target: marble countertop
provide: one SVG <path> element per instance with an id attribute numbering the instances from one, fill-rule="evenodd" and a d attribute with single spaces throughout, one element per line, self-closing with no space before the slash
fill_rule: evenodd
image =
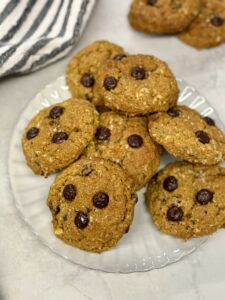
<path id="1" fill-rule="evenodd" d="M 81 300 L 90 299 L 96 300 L 117 299 L 125 299 L 184 300 L 188 299 L 197 300 L 225 299 L 225 231 L 221 230 L 214 235 L 197 251 L 179 262 L 165 268 L 144 273 L 124 274 L 112 274 L 89 270 L 66 261 L 54 254 L 39 242 L 19 217 L 13 202 L 12 195 L 8 187 L 7 159 L 10 136 L 17 119 L 29 100 L 41 89 L 47 84 L 63 73 L 68 62 L 73 53 L 70 56 L 44 69 L 29 75 L 1 80 L 0 85 L 0 110 L 1 114 L 0 123 L 0 192 L 1 196 L 0 223 L 1 240 L 0 245 L 0 300 L 20 300 L 29 299 L 36 300 L 77 299 Z M 78 46 L 80 48 L 97 39 L 108 39 L 123 45 L 130 52 L 137 53 L 139 52 L 153 54 L 167 61 L 176 75 L 193 85 L 207 98 L 209 102 L 216 110 L 223 121 L 225 117 L 225 45 L 211 50 L 198 51 L 183 44 L 173 36 L 163 37 L 153 37 L 136 32 L 129 27 L 126 17 L 130 0 L 98 0 L 92 16 Z"/>

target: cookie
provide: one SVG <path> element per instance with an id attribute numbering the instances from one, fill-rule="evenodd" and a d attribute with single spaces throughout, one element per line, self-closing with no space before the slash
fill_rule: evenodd
<path id="1" fill-rule="evenodd" d="M 203 117 L 197 112 L 185 106 L 176 106 L 166 112 L 163 112 L 155 114 L 149 117 L 149 133 L 154 140 L 161 145 L 172 155 L 193 163 L 198 163 L 208 165 L 218 164 L 218 163 L 223 161 L 225 157 L 225 137 L 222 131 L 216 127 L 215 122 L 209 117 Z"/>
<path id="2" fill-rule="evenodd" d="M 96 157 L 107 159 L 119 164 L 133 180 L 135 184 L 135 189 L 137 190 L 144 186 L 156 172 L 160 163 L 160 153 L 159 148 L 153 141 L 148 134 L 146 118 L 134 117 L 129 118 L 125 116 L 117 114 L 114 112 L 104 112 L 100 117 L 100 123 L 95 135 L 95 139 L 89 144 L 84 155 L 91 158 Z"/>
<path id="3" fill-rule="evenodd" d="M 194 47 L 199 48 L 207 48 L 214 47 L 221 44 L 225 42 L 225 0 L 202 0 L 200 12 L 196 19 L 191 24 L 186 30 L 177 36 L 184 42 Z"/>
<path id="4" fill-rule="evenodd" d="M 163 232 L 186 240 L 193 237 L 198 237 L 211 234 L 221 227 L 225 224 L 225 203 L 224 199 L 225 187 L 225 169 L 215 166 L 194 165 L 183 162 L 177 162 L 168 165 L 151 180 L 147 192 L 147 205 L 152 215 L 153 223 Z"/>
<path id="5" fill-rule="evenodd" d="M 103 41 L 98 41 L 84 48 L 80 51 L 72 58 L 67 67 L 66 76 L 66 80 L 68 85 L 71 92 L 74 97 L 82 98 L 92 102 L 96 105 L 102 105 L 102 101 L 97 89 L 96 88 L 96 83 L 98 80 L 97 72 L 101 66 L 104 61 L 108 59 L 120 60 L 126 55 L 121 47 L 117 45 L 107 41 L 101 40 Z"/>
<path id="6" fill-rule="evenodd" d="M 171 71 L 166 63 L 153 56 L 145 55 L 130 55 L 119 61 L 108 60 L 99 71 L 99 89 L 101 92 L 106 106 L 113 110 L 121 111 L 126 114 L 133 115 L 146 114 L 159 111 L 167 111 L 168 109 L 176 104 L 179 92 L 175 78 Z"/>
<path id="7" fill-rule="evenodd" d="M 101 159 L 80 159 L 59 174 L 52 185 L 48 196 L 47 203 L 52 213 L 53 220 L 52 222 L 55 235 L 66 243 L 84 250 L 94 252 L 101 252 L 109 249 L 114 246 L 127 231 L 132 222 L 134 209 L 137 197 L 133 190 L 133 183 L 121 168 L 117 164 Z"/>
<path id="8" fill-rule="evenodd" d="M 128 17 L 131 25 L 137 30 L 152 33 L 174 33 L 182 31 L 190 24 L 197 15 L 199 11 L 200 7 L 200 0 L 140 0 L 133 0 Z"/>
<path id="9" fill-rule="evenodd" d="M 34 173 L 46 176 L 67 166 L 77 159 L 88 144 L 92 139 L 98 126 L 98 114 L 93 105 L 87 101 L 83 100 L 67 100 L 67 101 L 56 104 L 42 110 L 29 122 L 22 139 L 23 150 L 26 157 L 27 163 Z"/>

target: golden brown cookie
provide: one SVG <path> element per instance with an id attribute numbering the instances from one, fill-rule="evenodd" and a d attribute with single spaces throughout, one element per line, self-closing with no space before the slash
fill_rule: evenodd
<path id="1" fill-rule="evenodd" d="M 98 80 L 98 76 L 95 75 L 99 69 L 104 61 L 108 59 L 112 59 L 119 60 L 123 58 L 125 54 L 122 48 L 119 46 L 110 42 L 102 40 L 103 41 L 97 41 L 81 50 L 72 58 L 67 67 L 66 76 L 66 80 L 70 90 L 73 96 L 80 98 L 85 99 L 92 102 L 96 105 L 103 105 L 102 100 L 96 87 L 96 83 Z"/>
<path id="2" fill-rule="evenodd" d="M 213 47 L 225 42 L 225 0 L 201 0 L 201 7 L 199 15 L 197 17 L 184 32 L 180 33 L 178 36 L 182 41 L 194 47 L 199 48 L 208 48 Z"/>
<path id="3" fill-rule="evenodd" d="M 168 165 L 155 176 L 150 182 L 147 193 L 147 205 L 152 215 L 153 222 L 162 232 L 182 238 L 186 240 L 193 237 L 198 237 L 211 234 L 221 227 L 225 224 L 225 203 L 224 199 L 225 187 L 225 169 L 215 166 L 194 165 L 182 162 L 177 162 Z"/>
<path id="4" fill-rule="evenodd" d="M 113 112 L 106 112 L 100 115 L 100 123 L 95 135 L 95 139 L 89 144 L 85 152 L 85 156 L 93 158 L 94 157 L 98 157 L 113 161 L 114 162 L 119 164 L 133 180 L 135 184 L 135 189 L 137 190 L 144 186 L 156 172 L 159 166 L 160 160 L 160 152 L 158 147 L 149 136 L 147 128 L 147 122 L 146 118 L 134 117 L 129 118 L 125 116 L 117 114 Z"/>
<path id="5" fill-rule="evenodd" d="M 80 159 L 59 174 L 51 187 L 48 197 L 47 203 L 52 213 L 53 221 L 52 220 L 55 235 L 66 243 L 87 251 L 100 252 L 107 250 L 114 246 L 127 231 L 132 222 L 134 207 L 137 197 L 133 190 L 133 184 L 131 180 L 125 173 L 120 166 L 109 161 L 101 159 Z"/>
<path id="6" fill-rule="evenodd" d="M 98 114 L 93 105 L 87 101 L 83 100 L 75 100 L 71 99 L 51 106 L 40 111 L 29 123 L 25 131 L 22 141 L 23 150 L 26 157 L 27 163 L 34 173 L 46 176 L 67 166 L 76 160 L 94 136 L 98 123 Z"/>
<path id="7" fill-rule="evenodd" d="M 182 31 L 190 24 L 197 15 L 199 11 L 200 7 L 200 0 L 133 0 L 130 10 L 129 15 L 129 19 L 130 23 L 135 29 L 151 33 L 174 33 Z"/>
<path id="8" fill-rule="evenodd" d="M 100 91 L 104 100 L 105 105 L 113 110 L 121 111 L 125 114 L 132 115 L 146 114 L 161 111 L 167 111 L 168 109 L 176 104 L 179 92 L 175 77 L 166 63 L 153 56 L 145 55 L 130 55 L 119 61 L 109 60 L 103 65 L 98 74 L 99 78 L 98 82 Z"/>
<path id="9" fill-rule="evenodd" d="M 161 145 L 172 155 L 183 159 L 193 163 L 199 163 L 209 165 L 217 164 L 225 159 L 225 137 L 222 131 L 216 127 L 215 123 L 210 117 L 203 117 L 197 112 L 185 106 L 177 106 L 166 112 L 158 113 L 149 117 L 149 131 L 150 135 L 155 141 Z"/>

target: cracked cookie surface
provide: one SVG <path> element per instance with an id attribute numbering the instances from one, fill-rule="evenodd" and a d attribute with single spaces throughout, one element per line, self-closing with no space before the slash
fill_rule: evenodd
<path id="1" fill-rule="evenodd" d="M 214 47 L 225 42 L 225 0 L 202 0 L 201 7 L 199 14 L 196 18 L 185 31 L 179 34 L 178 37 L 184 42 L 194 47 L 199 48 L 207 48 Z"/>
<path id="2" fill-rule="evenodd" d="M 172 155 L 193 163 L 199 163 L 209 165 L 217 164 L 225 159 L 225 137 L 223 132 L 217 127 L 212 119 L 208 117 L 203 117 L 197 112 L 185 106 L 176 106 L 166 112 L 158 113 L 149 117 L 149 131 L 150 135 L 157 143 L 161 145 Z"/>
<path id="3" fill-rule="evenodd" d="M 59 174 L 52 185 L 48 196 L 47 203 L 52 213 L 53 219 L 53 227 L 55 235 L 66 243 L 84 250 L 94 252 L 102 252 L 114 246 L 127 231 L 132 222 L 135 202 L 137 199 L 133 189 L 133 183 L 120 166 L 109 161 L 97 158 L 95 159 L 80 159 Z"/>
<path id="4" fill-rule="evenodd" d="M 129 14 L 129 19 L 130 23 L 135 29 L 151 33 L 174 33 L 179 32 L 185 29 L 193 20 L 197 15 L 199 11 L 200 7 L 200 1 L 198 0 L 138 0 L 134 0 L 132 3 Z"/>
<path id="5" fill-rule="evenodd" d="M 155 176 L 150 182 L 146 196 L 146 202 L 152 216 L 153 221 L 158 228 L 163 232 L 186 240 L 193 237 L 198 237 L 210 234 L 223 227 L 225 220 L 225 203 L 224 199 L 225 187 L 225 169 L 215 166 L 194 165 L 183 162 L 177 162 L 168 165 Z"/>
<path id="6" fill-rule="evenodd" d="M 146 114 L 159 111 L 166 111 L 171 107 L 175 105 L 177 101 L 179 91 L 177 85 L 176 79 L 166 63 L 153 56 L 143 55 L 130 55 L 119 61 L 108 60 L 99 71 L 99 89 L 102 94 L 105 105 L 113 110 L 117 110 L 130 115 Z"/>
<path id="7" fill-rule="evenodd" d="M 119 164 L 134 181 L 136 190 L 137 190 L 144 186 L 156 172 L 159 166 L 160 160 L 160 153 L 159 146 L 155 144 L 148 134 L 147 125 L 147 119 L 142 117 L 128 117 L 112 112 L 106 112 L 100 115 L 99 126 L 96 132 L 94 140 L 90 143 L 84 153 L 88 157 L 98 157 L 113 161 L 114 162 Z"/>
<path id="8" fill-rule="evenodd" d="M 98 125 L 98 114 L 93 105 L 87 101 L 71 99 L 43 109 L 29 122 L 22 139 L 22 144 L 27 163 L 34 173 L 46 176 L 67 166 L 77 159 L 87 145 L 92 139 Z"/>
<path id="9" fill-rule="evenodd" d="M 70 90 L 73 96 L 80 98 L 85 99 L 92 102 L 96 105 L 103 105 L 102 100 L 98 91 L 96 88 L 96 83 L 98 79 L 97 73 L 103 62 L 108 59 L 122 59 L 124 54 L 123 48 L 117 45 L 107 41 L 101 40 L 102 41 L 97 41 L 81 50 L 72 58 L 67 67 L 66 76 L 66 80 Z"/>

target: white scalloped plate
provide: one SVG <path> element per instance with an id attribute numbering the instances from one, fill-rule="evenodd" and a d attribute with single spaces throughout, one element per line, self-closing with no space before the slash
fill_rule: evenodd
<path id="1" fill-rule="evenodd" d="M 208 238 L 193 239 L 186 242 L 161 233 L 156 228 L 152 222 L 149 214 L 146 209 L 144 202 L 144 198 L 145 188 L 139 192 L 139 201 L 136 207 L 134 221 L 129 232 L 120 241 L 117 246 L 110 250 L 101 254 L 94 254 L 79 250 L 65 244 L 53 235 L 51 223 L 51 215 L 45 203 L 49 188 L 54 179 L 54 174 L 46 179 L 40 176 L 34 175 L 31 170 L 27 167 L 21 147 L 21 139 L 24 129 L 29 121 L 40 109 L 70 97 L 70 93 L 65 83 L 65 77 L 60 77 L 54 82 L 46 86 L 28 105 L 20 117 L 18 122 L 15 127 L 12 137 L 9 156 L 9 173 L 12 190 L 15 199 L 16 205 L 19 210 L 22 217 L 32 230 L 46 246 L 59 255 L 77 264 L 94 269 L 98 269 L 109 272 L 119 272 L 123 273 L 153 270 L 151 269 L 160 268 L 177 261 L 197 249 Z M 184 104 L 197 110 L 204 115 L 210 115 L 216 122 L 219 127 L 223 130 L 223 125 L 213 108 L 209 106 L 205 98 L 198 93 L 193 87 L 189 86 L 178 78 L 178 83 L 181 91 L 179 101 L 179 103 Z M 165 154 L 161 160 L 161 168 L 173 159 Z"/>

